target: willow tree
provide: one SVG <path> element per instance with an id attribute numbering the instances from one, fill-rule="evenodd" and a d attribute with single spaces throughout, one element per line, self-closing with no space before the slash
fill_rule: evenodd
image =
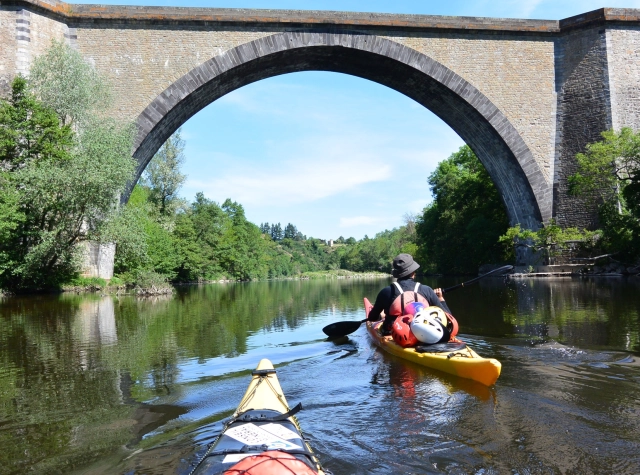
<path id="1" fill-rule="evenodd" d="M 3 221 L 0 227 L 8 237 L 0 242 L 0 288 L 43 288 L 58 285 L 78 273 L 81 255 L 77 244 L 84 240 L 101 238 L 107 225 L 118 212 L 117 198 L 133 175 L 134 161 L 131 156 L 134 129 L 131 124 L 117 121 L 103 115 L 110 105 L 107 83 L 78 53 L 62 43 L 54 42 L 43 55 L 35 59 L 30 78 L 16 77 L 13 82 L 11 98 L 0 103 L 0 166 L 5 184 L 0 193 L 0 208 L 6 210 L 0 217 Z"/>

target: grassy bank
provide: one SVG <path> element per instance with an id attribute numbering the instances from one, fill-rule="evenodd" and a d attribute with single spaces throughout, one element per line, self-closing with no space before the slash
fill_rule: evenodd
<path id="1" fill-rule="evenodd" d="M 301 273 L 303 274 L 292 279 L 314 280 L 319 279 L 340 279 L 363 278 L 387 278 L 391 276 L 389 274 L 378 272 L 355 272 L 342 269 L 337 270 L 319 271 Z"/>
<path id="2" fill-rule="evenodd" d="M 134 276 L 128 275 L 124 277 L 114 277 L 109 280 L 94 277 L 90 278 L 83 277 L 79 277 L 75 279 L 68 284 L 62 286 L 62 292 L 92 292 L 115 293 L 131 293 L 139 295 L 159 295 L 172 293 L 174 289 L 167 279 L 161 275 L 154 272 L 140 272 Z"/>
<path id="3" fill-rule="evenodd" d="M 130 293 L 140 295 L 155 295 L 171 293 L 174 289 L 173 285 L 161 276 L 154 273 L 146 273 L 135 278 L 137 279 L 115 277 L 110 280 L 95 278 L 78 277 L 68 284 L 62 287 L 62 292 L 73 292 Z M 268 280 L 309 280 L 332 279 L 355 279 L 372 278 L 377 279 L 388 278 L 389 274 L 377 272 L 356 272 L 340 269 L 324 271 L 306 272 L 294 277 L 283 277 Z M 175 284 L 179 285 L 210 284 L 217 283 L 233 283 L 241 281 L 222 279 L 218 280 Z M 266 279 L 257 279 L 254 281 L 260 281 Z"/>

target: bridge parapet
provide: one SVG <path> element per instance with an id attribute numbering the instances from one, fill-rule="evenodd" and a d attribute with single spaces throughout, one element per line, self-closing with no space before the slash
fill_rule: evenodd
<path id="1" fill-rule="evenodd" d="M 340 28 L 395 29 L 406 29 L 418 31 L 433 30 L 487 31 L 509 33 L 560 34 L 576 28 L 610 25 L 616 23 L 640 23 L 640 9 L 624 8 L 602 8 L 560 20 L 543 20 L 404 14 L 330 11 L 255 9 L 178 7 L 152 7 L 80 4 L 71 4 L 58 0 L 8 0 L 0 3 L 2 5 L 24 8 L 58 17 L 62 21 L 69 22 L 90 21 L 96 23 L 105 22 L 146 23 L 181 23 L 200 24 L 205 23 L 209 26 L 244 25 L 304 27 L 325 27 L 329 25 Z"/>

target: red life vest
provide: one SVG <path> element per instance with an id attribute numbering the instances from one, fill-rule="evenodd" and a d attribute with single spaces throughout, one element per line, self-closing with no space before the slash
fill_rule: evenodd
<path id="1" fill-rule="evenodd" d="M 414 291 L 404 291 L 398 283 L 394 282 L 393 284 L 397 287 L 400 292 L 399 296 L 395 298 L 390 307 L 389 314 L 391 315 L 400 316 L 405 315 L 405 306 L 413 302 L 418 302 L 428 306 L 430 305 L 428 301 L 425 297 L 418 293 L 420 283 L 416 283 Z"/>

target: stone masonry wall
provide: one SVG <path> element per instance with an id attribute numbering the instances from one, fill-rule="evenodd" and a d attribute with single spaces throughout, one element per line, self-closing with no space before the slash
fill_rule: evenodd
<path id="1" fill-rule="evenodd" d="M 9 90 L 9 85 L 11 80 L 15 74 L 16 50 L 15 27 L 15 12 L 0 8 L 0 45 L 3 45 L 0 49 L 0 97 L 5 97 Z"/>
<path id="2" fill-rule="evenodd" d="M 211 58 L 240 44 L 246 43 L 272 33 L 268 31 L 235 31 L 226 29 L 204 30 L 199 28 L 160 26 L 153 28 L 136 28 L 129 25 L 112 25 L 95 28 L 90 25 L 79 24 L 76 29 L 78 49 L 86 59 L 111 80 L 114 90 L 115 103 L 113 107 L 112 115 L 129 120 L 134 120 L 157 96 L 174 82 L 195 67 Z"/>
<path id="3" fill-rule="evenodd" d="M 384 35 L 389 39 L 410 47 L 440 62 L 461 76 L 487 96 L 507 117 L 521 135 L 550 184 L 553 171 L 556 96 L 554 86 L 554 44 L 552 39 L 538 39 L 530 37 L 503 37 L 494 35 L 425 33 L 408 36 L 404 34 Z M 234 47 L 285 30 L 276 28 L 260 30 L 246 28 L 242 29 L 160 26 L 151 29 L 120 25 L 96 28 L 88 24 L 78 24 L 76 29 L 78 49 L 99 70 L 110 77 L 115 89 L 116 102 L 113 113 L 122 118 L 135 119 L 146 106 L 177 79 L 205 61 Z"/>
<path id="4" fill-rule="evenodd" d="M 609 104 L 609 93 L 605 30 L 596 28 L 571 33 L 560 38 L 556 45 L 556 78 L 558 93 L 558 118 L 554 182 L 553 215 L 560 226 L 587 226 L 593 228 L 597 226 L 596 200 L 591 197 L 575 197 L 569 195 L 568 177 L 577 171 L 576 154 L 584 151 L 587 144 L 599 140 L 601 132 L 611 127 L 611 110 Z"/>
<path id="5" fill-rule="evenodd" d="M 611 120 L 613 128 L 617 130 L 623 127 L 630 127 L 637 131 L 640 130 L 640 27 L 613 27 L 606 30 L 608 72 L 610 88 L 611 104 Z"/>
<path id="6" fill-rule="evenodd" d="M 0 10 L 0 66 L 0 95 L 5 97 L 9 91 L 11 82 L 17 74 L 28 75 L 31 64 L 34 58 L 46 50 L 53 40 L 64 41 L 69 38 L 69 29 L 66 24 L 46 16 L 20 8 L 1 5 Z"/>

